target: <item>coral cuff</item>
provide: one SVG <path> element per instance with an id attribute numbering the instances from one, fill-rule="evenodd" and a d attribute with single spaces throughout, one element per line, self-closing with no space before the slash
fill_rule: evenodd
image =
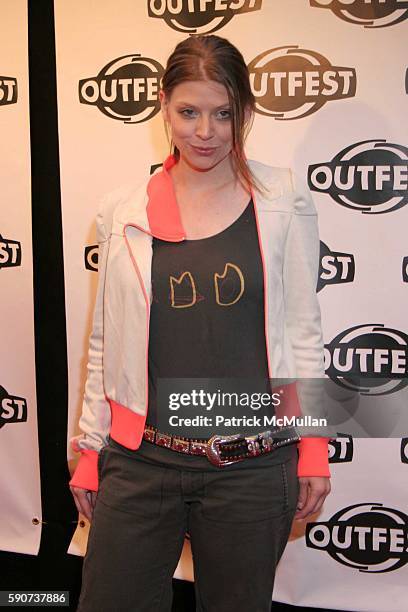
<path id="1" fill-rule="evenodd" d="M 97 491 L 99 486 L 98 477 L 98 458 L 99 454 L 97 451 L 91 450 L 80 449 L 81 455 L 74 473 L 69 483 L 72 486 L 83 488 L 88 490 Z"/>
<path id="2" fill-rule="evenodd" d="M 298 444 L 299 457 L 298 464 L 298 469 L 297 473 L 298 477 L 310 477 L 314 476 L 323 477 L 330 477 L 329 463 L 328 458 L 328 443 L 331 438 L 310 438 L 304 437 Z"/>

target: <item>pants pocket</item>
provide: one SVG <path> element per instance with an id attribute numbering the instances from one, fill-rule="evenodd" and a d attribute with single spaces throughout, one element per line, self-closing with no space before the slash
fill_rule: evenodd
<path id="1" fill-rule="evenodd" d="M 204 473 L 205 491 L 202 512 L 205 517 L 212 520 L 222 522 L 234 522 L 241 523 L 266 520 L 283 515 L 296 506 L 298 486 L 296 473 L 297 459 L 291 459 L 286 463 L 276 464 L 263 468 L 246 469 L 220 473 L 208 472 Z"/>
<path id="2" fill-rule="evenodd" d="M 122 451 L 119 446 L 110 444 L 103 448 L 103 455 L 99 460 L 100 478 L 100 483 L 98 495 L 98 501 L 113 509 L 133 514 L 145 518 L 156 518 L 160 515 L 162 502 L 164 476 L 166 468 L 149 464 L 136 457 L 137 451 Z"/>

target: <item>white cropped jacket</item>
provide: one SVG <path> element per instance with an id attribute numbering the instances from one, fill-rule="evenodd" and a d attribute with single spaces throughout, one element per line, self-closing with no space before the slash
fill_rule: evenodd
<path id="1" fill-rule="evenodd" d="M 70 484 L 92 490 L 98 490 L 98 453 L 107 443 L 108 434 L 115 440 L 130 449 L 137 449 L 141 443 L 148 407 L 148 352 L 151 285 L 152 237 L 178 242 L 185 238 L 169 170 L 176 160 L 170 155 L 160 171 L 139 186 L 122 188 L 106 197 L 97 214 L 97 235 L 99 247 L 99 263 L 98 284 L 91 336 L 89 341 L 88 370 L 80 422 L 81 434 L 71 439 L 72 448 L 82 454 Z M 319 261 L 319 240 L 316 210 L 307 187 L 301 184 L 290 169 L 271 167 L 249 160 L 250 168 L 265 189 L 264 194 L 254 189 L 253 198 L 264 277 L 265 333 L 270 378 L 324 378 L 323 345 L 319 305 L 316 290 Z M 298 476 L 329 476 L 327 438 L 303 438 L 298 445 L 299 453 Z"/>

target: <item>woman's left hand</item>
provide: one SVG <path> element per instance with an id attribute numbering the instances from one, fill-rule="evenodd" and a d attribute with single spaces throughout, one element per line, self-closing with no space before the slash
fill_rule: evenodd
<path id="1" fill-rule="evenodd" d="M 301 520 L 320 510 L 326 497 L 331 492 L 330 477 L 299 477 L 299 483 L 300 487 L 297 507 L 298 509 L 295 515 L 295 520 Z"/>

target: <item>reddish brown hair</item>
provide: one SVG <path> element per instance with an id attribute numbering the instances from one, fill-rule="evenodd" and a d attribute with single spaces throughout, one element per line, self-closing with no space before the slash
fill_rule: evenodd
<path id="1" fill-rule="evenodd" d="M 166 68 L 162 80 L 162 89 L 166 97 L 170 98 L 173 89 L 178 85 L 186 81 L 207 80 L 212 80 L 224 85 L 227 91 L 231 108 L 232 132 L 232 154 L 236 172 L 241 181 L 248 188 L 259 187 L 248 166 L 244 153 L 244 143 L 248 132 L 251 126 L 255 105 L 255 100 L 250 86 L 248 70 L 243 57 L 239 50 L 227 40 L 215 35 L 193 35 L 177 44 L 174 50 L 168 59 Z M 174 152 L 176 158 L 180 155 L 176 146 Z M 245 110 L 250 112 L 246 122 L 245 118 Z"/>

